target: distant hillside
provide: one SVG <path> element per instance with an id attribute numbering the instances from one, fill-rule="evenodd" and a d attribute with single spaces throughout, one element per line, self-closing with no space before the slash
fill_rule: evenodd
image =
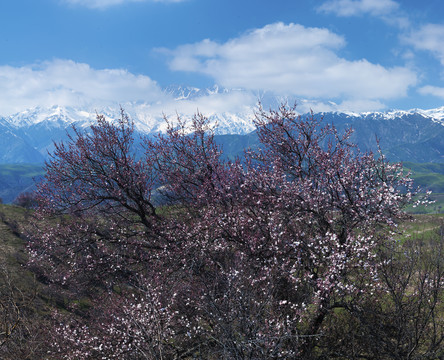
<path id="1" fill-rule="evenodd" d="M 404 162 L 403 165 L 406 170 L 410 170 L 412 173 L 412 177 L 415 181 L 415 184 L 425 190 L 430 190 L 435 193 L 444 193 L 444 164 L 436 163 L 420 163 Z"/>
<path id="2" fill-rule="evenodd" d="M 363 151 L 371 150 L 377 151 L 377 138 L 383 152 L 390 161 L 406 161 L 418 163 L 444 163 L 444 126 L 442 122 L 434 121 L 423 114 L 419 113 L 400 112 L 389 116 L 383 113 L 371 113 L 359 115 L 350 115 L 334 113 L 326 113 L 322 114 L 325 122 L 334 124 L 340 130 L 351 127 L 354 131 L 351 140 Z"/>
<path id="3" fill-rule="evenodd" d="M 35 182 L 40 180 L 44 174 L 42 165 L 28 164 L 0 164 L 0 197 L 4 203 L 11 203 L 21 192 L 32 191 L 35 187 Z"/>

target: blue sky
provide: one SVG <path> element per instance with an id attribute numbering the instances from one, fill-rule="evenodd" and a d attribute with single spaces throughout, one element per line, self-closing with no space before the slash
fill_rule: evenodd
<path id="1" fill-rule="evenodd" d="M 302 111 L 311 108 L 315 111 L 336 110 L 360 111 L 442 107 L 444 103 L 444 3 L 440 0 L 417 1 L 373 0 L 72 0 L 16 0 L 0 2 L 0 115 L 6 115 L 39 105 L 98 106 L 136 101 L 167 111 L 203 108 L 209 111 L 235 111 L 245 105 L 252 105 L 265 94 L 298 102 Z M 173 102 L 162 90 L 172 84 L 204 88 L 215 84 L 231 89 L 242 89 L 228 95 L 214 94 L 194 102 Z"/>

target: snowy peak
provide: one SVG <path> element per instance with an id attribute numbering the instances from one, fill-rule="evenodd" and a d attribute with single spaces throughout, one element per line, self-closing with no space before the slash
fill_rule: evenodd
<path id="1" fill-rule="evenodd" d="M 427 110 L 419 110 L 421 109 L 416 110 L 417 112 L 418 113 L 430 118 L 431 118 L 437 122 L 442 123 L 440 124 L 444 125 L 444 106 L 439 108 Z"/>
<path id="2" fill-rule="evenodd" d="M 54 128 L 65 129 L 74 124 L 78 127 L 87 127 L 95 122 L 97 114 L 102 114 L 111 121 L 121 117 L 121 107 L 104 107 L 100 109 L 79 109 L 71 107 L 54 106 L 49 108 L 37 107 L 0 119 L 3 125 L 13 129 L 22 129 L 36 127 Z M 417 115 L 444 126 L 444 107 L 426 110 L 419 109 L 405 110 L 392 110 L 385 112 L 365 112 L 361 113 L 347 112 L 321 113 L 324 117 L 334 116 L 354 120 L 358 119 L 365 120 L 395 120 L 410 116 Z M 212 124 L 217 125 L 215 129 L 217 134 L 246 134 L 254 130 L 254 111 L 251 107 L 250 111 L 246 110 L 242 113 L 235 113 L 227 112 L 206 114 Z M 152 114 L 152 107 L 148 104 L 124 104 L 125 112 L 134 122 L 136 128 L 139 132 L 147 134 L 166 131 L 163 116 Z M 182 99 L 205 95 L 209 92 L 224 92 L 229 90 L 216 87 L 206 90 L 202 90 L 195 88 L 187 88 L 175 87 L 171 89 L 176 99 Z M 191 119 L 192 115 L 179 114 L 185 120 Z"/>
<path id="3" fill-rule="evenodd" d="M 315 114 L 315 116 L 322 115 L 327 122 L 334 123 L 340 131 L 351 126 L 355 130 L 352 141 L 365 151 L 375 149 L 374 139 L 376 134 L 381 140 L 381 146 L 390 158 L 396 161 L 405 160 L 420 162 L 444 162 L 444 107 L 430 110 L 414 109 L 406 111 L 396 110 L 381 112 L 353 113 L 334 112 Z M 111 106 L 94 109 L 55 106 L 49 108 L 37 107 L 0 119 L 0 138 L 2 142 L 0 149 L 0 163 L 28 162 L 35 163 L 44 161 L 53 149 L 53 143 L 67 140 L 67 133 L 73 124 L 79 128 L 87 128 L 95 123 L 97 114 L 101 114 L 111 121 L 119 119 L 121 115 L 120 106 Z M 246 106 L 237 112 L 209 112 L 205 113 L 215 130 L 216 135 L 232 134 L 237 135 L 245 135 L 254 132 L 254 109 Z M 156 105 L 141 103 L 122 104 L 125 112 L 134 123 L 138 133 L 150 135 L 166 131 L 166 124 Z M 171 96 L 177 99 L 188 99 L 192 97 L 205 96 L 210 91 L 225 96 L 225 90 L 217 87 L 208 90 L 203 90 L 192 88 L 175 88 Z M 254 141 L 255 134 L 251 134 L 247 140 L 236 137 L 225 137 L 232 144 L 225 144 L 227 149 L 231 145 L 241 150 L 245 141 Z M 194 115 L 178 113 L 185 122 Z M 173 122 L 175 114 L 171 114 Z"/>
<path id="4" fill-rule="evenodd" d="M 78 127 L 86 127 L 94 124 L 98 113 L 104 116 L 108 119 L 112 121 L 120 118 L 122 110 L 118 107 L 107 107 L 99 109 L 93 111 L 89 109 L 78 109 L 67 107 L 53 106 L 55 107 L 47 108 L 38 107 L 15 114 L 2 119 L 4 124 L 16 129 L 23 129 L 36 127 L 57 128 L 64 129 L 70 127 L 73 123 Z M 208 116 L 210 123 L 219 125 L 215 128 L 217 134 L 243 134 L 248 133 L 254 130 L 253 119 L 253 110 L 247 114 L 223 113 L 215 113 L 205 114 Z M 137 130 L 142 133 L 147 134 L 162 132 L 166 131 L 166 125 L 163 116 L 159 115 L 157 116 L 151 113 L 151 106 L 144 104 L 125 104 L 125 112 L 134 123 Z M 179 114 L 185 120 L 189 120 L 193 115 Z"/>
<path id="5" fill-rule="evenodd" d="M 218 85 L 214 85 L 213 87 L 205 89 L 195 88 L 197 87 L 181 86 L 173 86 L 175 85 L 167 87 L 164 91 L 166 94 L 173 97 L 175 101 L 185 100 L 189 100 L 205 96 L 219 94 L 228 93 L 233 90 L 228 89 L 219 87 Z"/>
<path id="6" fill-rule="evenodd" d="M 74 109 L 69 107 L 53 106 L 55 107 L 46 108 L 38 107 L 26 110 L 22 112 L 6 117 L 5 120 L 12 126 L 16 128 L 21 128 L 28 127 L 40 124 L 46 124 L 52 127 L 64 128 L 73 123 L 80 123 L 91 122 L 95 117 L 91 113 L 81 110 Z"/>
<path id="7" fill-rule="evenodd" d="M 326 112 L 320 113 L 324 116 L 328 114 L 333 114 L 337 116 L 350 118 L 372 120 L 394 120 L 402 118 L 408 116 L 412 116 L 419 115 L 432 121 L 440 124 L 444 126 L 444 106 L 439 108 L 426 110 L 421 109 L 401 110 L 389 110 L 385 112 L 361 112 L 361 113 L 349 111 L 342 112 L 338 111 L 332 112 Z"/>

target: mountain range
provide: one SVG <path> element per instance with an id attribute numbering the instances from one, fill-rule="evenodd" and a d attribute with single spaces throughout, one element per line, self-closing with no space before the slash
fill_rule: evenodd
<path id="1" fill-rule="evenodd" d="M 440 192 L 444 189 L 444 107 L 426 110 L 416 109 L 406 111 L 396 110 L 381 112 L 354 113 L 348 112 L 331 112 L 315 113 L 314 117 L 323 118 L 325 123 L 333 123 L 341 132 L 350 127 L 354 129 L 351 140 L 363 151 L 377 151 L 377 139 L 382 150 L 389 160 L 417 163 L 428 163 L 423 165 L 407 163 L 417 177 L 416 182 L 424 188 Z M 20 192 L 32 190 L 34 184 L 43 174 L 42 165 L 54 148 L 54 142 L 66 141 L 68 132 L 72 131 L 72 126 L 86 130 L 95 122 L 98 113 L 111 120 L 120 118 L 121 112 L 120 107 L 105 107 L 96 111 L 89 109 L 56 106 L 49 108 L 37 107 L 10 116 L 0 117 L 0 198 L 5 202 L 12 202 Z M 222 146 L 224 155 L 230 159 L 242 154 L 247 147 L 255 147 L 259 145 L 254 125 L 254 108 L 242 113 L 217 113 L 207 114 L 211 123 L 215 125 L 215 140 Z M 137 134 L 151 136 L 166 130 L 166 123 L 162 116 L 154 116 L 149 105 L 143 104 L 125 104 L 125 113 L 133 120 Z M 226 90 L 216 89 L 204 90 L 175 87 L 167 90 L 176 99 L 188 99 L 207 95 L 212 91 L 220 92 Z M 185 119 L 190 117 L 180 115 Z"/>
<path id="2" fill-rule="evenodd" d="M 349 127 L 355 129 L 351 139 L 364 151 L 377 149 L 377 137 L 384 153 L 391 161 L 402 161 L 444 163 L 444 107 L 428 110 L 415 109 L 406 111 L 396 110 L 381 112 L 354 113 L 348 112 L 333 112 L 315 113 L 314 116 L 323 118 L 325 122 L 334 124 L 341 131 Z M 74 126 L 86 129 L 94 123 L 98 112 L 111 120 L 120 117 L 120 107 L 106 107 L 96 110 L 56 106 L 50 108 L 38 107 L 0 118 L 0 164 L 25 163 L 43 163 L 53 149 L 53 143 L 67 140 L 67 134 Z M 223 147 L 225 153 L 229 158 L 238 155 L 248 146 L 255 146 L 257 142 L 254 124 L 254 108 L 242 113 L 218 113 L 208 114 L 210 122 L 218 125 L 215 129 L 216 139 Z M 151 112 L 150 106 L 145 104 L 125 104 L 125 111 L 134 122 L 137 133 L 151 135 L 165 131 L 166 124 L 162 116 L 154 116 Z M 216 92 L 227 91 L 219 88 L 205 90 L 175 87 L 167 90 L 177 100 L 202 96 L 212 91 Z"/>

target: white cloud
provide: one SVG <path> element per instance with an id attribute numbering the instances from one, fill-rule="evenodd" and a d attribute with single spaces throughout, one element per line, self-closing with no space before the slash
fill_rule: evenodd
<path id="1" fill-rule="evenodd" d="M 400 6 L 396 1 L 390 0 L 328 0 L 316 9 L 320 12 L 332 13 L 338 16 L 343 17 L 359 16 L 368 15 L 380 18 L 389 25 L 396 26 L 402 29 L 406 29 L 410 24 L 409 18 L 403 15 L 401 11 L 399 11 Z"/>
<path id="2" fill-rule="evenodd" d="M 173 50 L 159 49 L 171 57 L 169 65 L 172 70 L 195 72 L 205 74 L 215 79 L 217 83 L 230 88 L 240 87 L 252 90 L 266 90 L 281 94 L 312 98 L 347 98 L 369 100 L 395 98 L 405 96 L 408 88 L 416 83 L 417 78 L 414 72 L 404 67 L 386 68 L 380 65 L 371 63 L 366 60 L 350 61 L 338 56 L 336 52 L 345 46 L 344 38 L 325 29 L 319 28 L 308 28 L 295 24 L 276 23 L 249 32 L 239 37 L 220 44 L 208 39 L 197 43 L 180 46 Z"/>
<path id="3" fill-rule="evenodd" d="M 134 108 L 140 108 L 154 117 L 159 118 L 165 115 L 168 117 L 175 117 L 177 114 L 189 116 L 193 115 L 198 111 L 207 116 L 226 113 L 240 113 L 253 115 L 253 108 L 258 104 L 258 98 L 254 93 L 247 91 L 237 91 L 233 91 L 216 93 L 212 93 L 192 98 L 176 99 L 166 96 L 159 101 L 141 104 L 137 104 L 131 103 L 127 104 L 123 104 L 123 107 Z"/>
<path id="4" fill-rule="evenodd" d="M 84 6 L 89 8 L 98 9 L 102 9 L 117 5 L 129 3 L 142 2 L 155 2 L 174 3 L 181 2 L 187 0 L 62 0 L 62 2 L 74 5 Z"/>
<path id="5" fill-rule="evenodd" d="M 20 67 L 0 66 L 0 107 L 2 115 L 10 114 L 34 106 L 51 106 L 55 105 L 70 106 L 84 106 L 91 104 L 121 103 L 127 101 L 153 101 L 161 99 L 165 96 L 157 83 L 146 76 L 133 74 L 123 69 L 93 69 L 89 65 L 66 60 L 56 60 L 40 64 Z"/>
<path id="6" fill-rule="evenodd" d="M 368 14 L 375 16 L 381 16 L 386 15 L 398 9 L 399 5 L 398 3 L 392 0 L 331 0 L 326 2 L 317 9 L 323 12 L 329 13 L 333 13 L 339 16 L 344 16 L 344 17 Z"/>
<path id="7" fill-rule="evenodd" d="M 428 24 L 423 26 L 419 29 L 413 32 L 408 36 L 403 38 L 406 42 L 414 46 L 416 49 L 429 51 L 435 55 L 440 61 L 443 66 L 444 64 L 444 24 Z"/>
<path id="8" fill-rule="evenodd" d="M 205 114 L 239 113 L 251 112 L 251 108 L 259 101 L 251 92 L 233 91 L 234 92 L 212 94 L 191 100 L 183 100 L 166 103 L 164 107 L 170 111 L 173 109 L 179 113 L 189 114 L 193 114 L 198 110 Z"/>
<path id="9" fill-rule="evenodd" d="M 297 110 L 301 113 L 307 113 L 312 110 L 315 112 L 332 112 L 336 111 L 343 112 L 349 112 L 358 113 L 365 112 L 382 110 L 386 109 L 386 105 L 376 100 L 347 100 L 340 103 L 339 104 L 331 101 L 304 100 L 297 103 Z"/>
<path id="10" fill-rule="evenodd" d="M 444 99 L 444 89 L 443 87 L 439 87 L 433 86 L 427 85 L 429 86 L 425 86 L 419 89 L 419 93 L 426 96 L 430 95 Z"/>
<path id="11" fill-rule="evenodd" d="M 371 111 L 384 110 L 387 106 L 381 102 L 377 100 L 347 100 L 337 105 L 336 110 L 339 111 L 368 112 Z"/>
<path id="12" fill-rule="evenodd" d="M 164 114 L 171 116 L 178 113 L 190 116 L 195 114 L 198 110 L 207 115 L 211 115 L 219 113 L 239 113 L 252 114 L 252 108 L 257 104 L 258 98 L 254 93 L 246 91 L 216 92 L 210 92 L 206 95 L 189 99 L 176 100 L 161 89 L 156 82 L 146 76 L 133 74 L 123 69 L 95 69 L 87 64 L 59 59 L 52 61 L 20 67 L 0 66 L 0 115 L 5 116 L 37 106 L 44 107 L 50 107 L 56 105 L 78 107 L 95 110 L 109 105 L 116 106 L 120 104 L 125 108 L 139 107 L 146 109 L 153 117 L 160 118 Z"/>

